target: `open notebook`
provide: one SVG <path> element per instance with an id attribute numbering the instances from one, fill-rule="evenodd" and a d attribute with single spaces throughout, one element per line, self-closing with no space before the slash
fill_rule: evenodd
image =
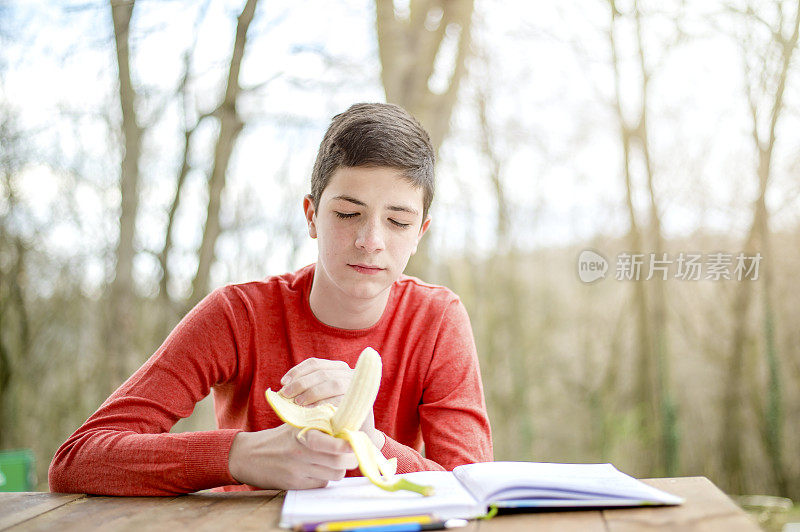
<path id="1" fill-rule="evenodd" d="M 682 503 L 683 499 L 649 486 L 619 471 L 612 464 L 564 464 L 521 462 L 487 462 L 460 466 L 451 471 L 428 471 L 409 473 L 403 475 L 416 483 L 435 486 L 435 495 L 428 497 L 409 492 L 389 492 L 381 490 L 362 477 L 354 477 L 331 483 L 325 488 L 305 490 L 292 490 L 287 493 L 282 512 L 280 526 L 287 527 L 310 522 L 364 518 L 397 516 L 431 513 L 442 519 L 459 518 L 474 518 L 486 514 L 491 506 L 502 508 L 525 508 L 618 507 L 652 505 L 673 505 Z"/>

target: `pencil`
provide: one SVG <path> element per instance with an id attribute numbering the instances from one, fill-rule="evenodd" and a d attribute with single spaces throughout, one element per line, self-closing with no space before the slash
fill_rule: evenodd
<path id="1" fill-rule="evenodd" d="M 440 521 L 422 524 L 412 522 L 365 527 L 361 528 L 350 529 L 342 532 L 416 532 L 432 530 L 441 530 L 466 526 L 469 523 L 463 519 L 450 519 L 446 521 Z"/>
<path id="2" fill-rule="evenodd" d="M 378 526 L 409 523 L 426 524 L 431 523 L 435 521 L 435 517 L 429 514 L 393 517 L 361 519 L 357 519 L 342 521 L 335 521 L 306 523 L 294 526 L 294 532 L 338 532 Z"/>

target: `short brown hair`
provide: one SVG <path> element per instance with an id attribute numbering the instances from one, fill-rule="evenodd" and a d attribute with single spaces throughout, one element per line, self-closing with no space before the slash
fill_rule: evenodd
<path id="1" fill-rule="evenodd" d="M 426 216 L 434 195 L 434 152 L 428 134 L 414 117 L 399 105 L 379 103 L 358 103 L 334 117 L 320 145 L 312 173 L 311 186 L 311 197 L 316 209 L 323 192 L 335 171 L 340 167 L 391 167 L 400 170 L 414 186 L 423 188 L 423 222 Z"/>

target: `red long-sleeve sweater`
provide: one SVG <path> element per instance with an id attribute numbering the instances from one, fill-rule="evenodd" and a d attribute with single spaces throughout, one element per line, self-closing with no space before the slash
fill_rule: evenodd
<path id="1" fill-rule="evenodd" d="M 398 458 L 398 473 L 420 470 L 451 469 L 459 464 L 492 460 L 492 446 L 476 352 L 468 316 L 461 302 L 451 291 L 403 275 L 392 287 L 386 308 L 378 322 L 368 329 L 348 330 L 331 327 L 315 319 L 308 302 L 314 269 L 313 264 L 295 272 L 257 282 L 228 286 L 211 293 L 180 322 L 155 354 L 101 405 L 99 409 L 57 450 L 48 472 L 51 491 L 120 495 L 167 495 L 223 486 L 227 489 L 249 489 L 236 483 L 228 470 L 228 456 L 235 433 L 276 427 L 282 423 L 265 401 L 265 389 L 281 389 L 280 378 L 291 368 L 309 357 L 343 360 L 353 367 L 362 349 L 370 345 L 382 355 L 383 371 L 381 384 L 374 408 L 376 428 L 386 433 L 383 455 Z M 213 391 L 218 430 L 187 433 L 168 433 L 174 423 L 191 414 L 196 403 Z"/>

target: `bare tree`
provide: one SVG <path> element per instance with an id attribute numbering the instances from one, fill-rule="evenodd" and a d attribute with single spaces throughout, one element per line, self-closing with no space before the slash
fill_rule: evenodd
<path id="1" fill-rule="evenodd" d="M 766 406 L 759 398 L 761 394 L 751 389 L 750 399 L 761 422 L 760 429 L 771 467 L 773 479 L 779 494 L 788 495 L 789 486 L 782 450 L 783 441 L 782 382 L 776 337 L 775 298 L 773 291 L 774 275 L 770 245 L 769 214 L 766 204 L 766 195 L 771 179 L 778 124 L 784 110 L 784 97 L 791 69 L 792 59 L 797 48 L 800 25 L 800 2 L 796 2 L 794 15 L 790 17 L 785 11 L 783 2 L 776 2 L 774 23 L 758 6 L 747 3 L 743 10 L 729 5 L 728 12 L 736 15 L 744 30 L 736 39 L 740 45 L 745 77 L 746 97 L 751 119 L 751 136 L 757 156 L 756 174 L 759 191 L 753 205 L 753 219 L 742 249 L 761 254 L 763 336 L 765 360 L 768 371 Z M 742 407 L 745 403 L 745 385 L 743 381 L 746 350 L 752 333 L 747 324 L 755 288 L 749 281 L 738 284 L 733 308 L 734 328 L 724 389 L 721 448 L 723 468 L 729 490 L 738 494 L 744 490 L 742 436 L 745 432 Z M 757 42 L 764 28 L 769 42 Z M 773 55 L 779 59 L 774 64 L 763 59 Z"/>
<path id="2" fill-rule="evenodd" d="M 209 287 L 211 266 L 215 256 L 215 246 L 221 231 L 219 218 L 222 192 L 225 186 L 228 167 L 236 140 L 244 125 L 237 111 L 237 100 L 241 91 L 239 76 L 242 60 L 244 56 L 248 29 L 254 17 L 258 0 L 247 0 L 238 20 L 236 33 L 224 97 L 222 101 L 213 114 L 218 119 L 220 126 L 214 153 L 214 160 L 212 169 L 208 179 L 208 196 L 207 215 L 201 244 L 198 253 L 198 268 L 192 283 L 192 293 L 190 301 L 192 305 L 205 296 Z"/>
<path id="3" fill-rule="evenodd" d="M 377 32 L 383 84 L 387 101 L 402 106 L 417 118 L 429 132 L 434 149 L 437 153 L 450 128 L 450 118 L 458 96 L 459 87 L 465 75 L 467 59 L 470 51 L 473 0 L 411 0 L 407 16 L 402 16 L 396 11 L 394 0 L 376 0 Z M 446 36 L 456 40 L 455 55 L 446 87 L 443 92 L 434 92 L 428 84 L 434 74 L 438 56 L 445 53 Z M 428 242 L 427 238 L 421 242 L 417 253 L 409 265 L 408 271 L 412 274 L 430 273 Z"/>
<path id="4" fill-rule="evenodd" d="M 158 259 L 162 274 L 159 283 L 159 293 L 161 304 L 161 309 L 164 314 L 163 325 L 159 338 L 167 335 L 175 320 L 183 309 L 183 305 L 175 304 L 169 294 L 169 286 L 172 274 L 169 264 L 169 258 L 173 244 L 173 235 L 178 208 L 181 201 L 186 179 L 192 169 L 191 156 L 194 134 L 204 120 L 210 117 L 211 113 L 203 113 L 193 120 L 192 116 L 198 113 L 191 106 L 188 87 L 191 77 L 191 66 L 197 39 L 199 35 L 199 26 L 204 18 L 208 5 L 208 0 L 202 7 L 195 22 L 194 33 L 194 41 L 185 51 L 183 55 L 183 72 L 175 93 L 180 98 L 183 117 L 183 145 L 181 165 L 176 179 L 173 196 L 168 212 L 163 246 L 158 255 Z"/>
<path id="5" fill-rule="evenodd" d="M 110 0 L 113 24 L 118 71 L 120 105 L 122 113 L 121 131 L 124 139 L 120 176 L 120 208 L 118 241 L 115 255 L 116 261 L 114 278 L 111 284 L 108 297 L 109 313 L 105 335 L 108 353 L 106 362 L 109 366 L 108 377 L 108 390 L 113 390 L 127 374 L 127 360 L 131 358 L 132 340 L 135 328 L 133 271 L 135 230 L 138 206 L 139 164 L 143 131 L 139 124 L 136 107 L 138 96 L 131 79 L 130 54 L 130 29 L 134 8 L 134 0 Z"/>
<path id="6" fill-rule="evenodd" d="M 0 108 L 0 188 L 4 193 L 1 201 L 5 208 L 0 213 L 0 255 L 4 260 L 0 261 L 0 427 L 11 427 L 11 414 L 13 410 L 12 381 L 19 378 L 19 368 L 27 361 L 31 346 L 31 323 L 26 292 L 28 288 L 26 269 L 29 242 L 20 233 L 15 220 L 20 218 L 21 203 L 17 193 L 17 175 L 22 166 L 21 148 L 25 137 L 16 128 L 16 121 L 9 108 Z M 15 446 L 21 442 L 14 441 L 14 430 L 0 430 L 0 448 Z"/>
<path id="7" fill-rule="evenodd" d="M 647 445 L 659 452 L 650 454 L 654 460 L 650 467 L 652 471 L 658 467 L 670 476 L 677 471 L 677 432 L 674 405 L 669 388 L 666 299 L 662 280 L 653 279 L 654 289 L 650 291 L 642 279 L 633 282 L 634 300 L 636 308 L 638 346 L 638 370 L 635 395 L 636 401 L 643 409 L 640 416 L 644 439 Z M 618 8 L 615 0 L 608 0 L 610 18 L 607 35 L 610 48 L 615 87 L 613 107 L 619 126 L 622 148 L 626 204 L 630 223 L 629 242 L 633 253 L 643 253 L 646 238 L 634 204 L 634 173 L 633 162 L 636 152 L 642 157 L 649 201 L 649 239 L 657 256 L 665 250 L 654 180 L 654 170 L 648 134 L 648 98 L 653 68 L 648 62 L 642 36 L 642 15 L 638 2 L 634 1 L 629 16 L 634 22 L 637 64 L 640 83 L 638 88 L 639 104 L 634 120 L 626 119 L 621 84 L 621 63 L 617 32 L 618 21 L 625 16 Z"/>
<path id="8" fill-rule="evenodd" d="M 377 33 L 382 71 L 382 79 L 387 101 L 401 105 L 419 119 L 429 132 L 434 148 L 438 151 L 449 130 L 450 117 L 457 98 L 459 87 L 465 73 L 470 44 L 471 20 L 473 9 L 473 0 L 411 0 L 407 18 L 399 16 L 392 0 L 376 0 L 377 16 Z M 437 56 L 442 53 L 445 37 L 450 32 L 458 34 L 455 60 L 446 89 L 439 93 L 432 91 L 429 82 L 434 73 Z"/>
<path id="9" fill-rule="evenodd" d="M 650 381 L 654 396 L 654 403 L 658 406 L 659 433 L 661 456 L 661 466 L 666 476 L 674 476 L 678 470 L 678 440 L 676 412 L 670 385 L 669 353 L 667 328 L 668 320 L 664 279 L 654 279 L 652 294 L 651 316 L 653 332 L 653 347 L 655 364 Z M 648 64 L 643 39 L 642 12 L 637 1 L 633 1 L 637 53 L 641 79 L 641 95 L 637 133 L 644 164 L 649 202 L 650 238 L 654 245 L 655 256 L 659 258 L 666 249 L 661 224 L 661 216 L 655 184 L 655 173 L 648 131 L 649 101 L 649 93 L 653 66 Z M 678 33 L 679 40 L 682 33 Z M 669 43 L 665 48 L 669 49 Z"/>
<path id="10" fill-rule="evenodd" d="M 499 411 L 512 411 L 516 408 L 523 408 L 524 412 L 530 403 L 531 385 L 535 378 L 531 370 L 530 351 L 526 349 L 526 328 L 523 320 L 524 296 L 523 289 L 525 276 L 522 272 L 520 256 L 513 242 L 510 221 L 512 212 L 503 173 L 503 158 L 498 149 L 499 140 L 497 132 L 502 129 L 494 124 L 490 118 L 491 90 L 487 81 L 495 78 L 488 74 L 482 82 L 477 84 L 474 103 L 479 125 L 478 146 L 487 166 L 487 178 L 494 197 L 497 213 L 495 236 L 496 245 L 492 253 L 483 259 L 483 274 L 473 271 L 473 277 L 481 287 L 476 291 L 480 296 L 479 305 L 483 308 L 482 317 L 487 322 L 482 355 L 493 365 L 502 366 L 511 384 L 495 395 Z M 510 456 L 525 458 L 530 456 L 534 433 L 532 421 L 528 416 L 519 416 L 511 423 L 498 424 L 505 433 L 499 437 L 506 440 L 500 450 Z M 492 279 L 491 283 L 481 282 L 480 279 Z M 481 57 L 482 62 L 488 66 L 486 57 Z"/>

